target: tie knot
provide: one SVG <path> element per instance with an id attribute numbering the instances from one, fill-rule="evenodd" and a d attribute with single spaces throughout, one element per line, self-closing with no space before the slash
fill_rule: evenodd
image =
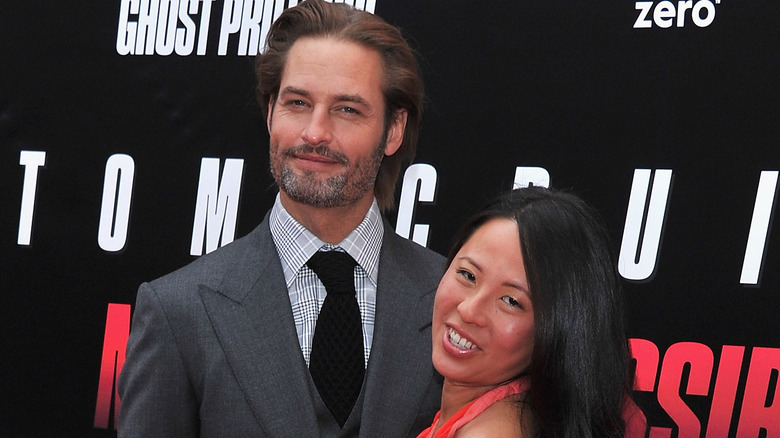
<path id="1" fill-rule="evenodd" d="M 318 251 L 307 261 L 306 265 L 314 271 L 325 287 L 328 293 L 345 293 L 355 295 L 354 282 L 354 267 L 358 264 L 348 253 L 334 250 L 332 251 Z"/>

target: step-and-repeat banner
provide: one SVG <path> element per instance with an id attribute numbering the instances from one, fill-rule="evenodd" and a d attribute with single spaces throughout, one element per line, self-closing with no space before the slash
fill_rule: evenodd
<path id="1" fill-rule="evenodd" d="M 573 2 L 561 1 L 373 0 L 354 3 L 401 27 L 421 59 L 428 94 L 418 157 L 404 176 L 391 222 L 398 233 L 444 253 L 456 229 L 488 196 L 517 184 L 541 184 L 574 190 L 602 212 L 614 237 L 627 298 L 631 343 L 637 366 L 636 396 L 648 415 L 653 437 L 780 437 L 780 241 L 774 232 L 780 153 L 780 1 L 726 0 Z M 0 295 L 0 437 L 115 437 L 116 377 L 122 367 L 137 285 L 173 270 L 253 229 L 271 205 L 276 192 L 268 171 L 267 132 L 254 96 L 253 59 L 273 18 L 293 1 L 253 0 L 116 0 L 57 4 L 17 2 L 3 6 L 0 15 L 0 198 L 2 204 Z"/>

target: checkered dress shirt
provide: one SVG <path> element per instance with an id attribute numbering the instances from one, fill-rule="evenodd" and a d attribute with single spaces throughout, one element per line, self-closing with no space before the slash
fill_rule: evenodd
<path id="1" fill-rule="evenodd" d="M 309 364 L 314 332 L 319 312 L 327 293 L 324 286 L 314 272 L 305 264 L 317 250 L 340 250 L 346 252 L 355 259 L 358 264 L 355 269 L 355 289 L 362 320 L 364 353 L 365 363 L 367 367 L 373 337 L 379 258 L 384 228 L 380 212 L 375 200 L 361 223 L 341 242 L 335 246 L 323 242 L 292 217 L 282 205 L 278 194 L 269 216 L 271 234 L 280 257 L 300 346 L 307 365 Z"/>

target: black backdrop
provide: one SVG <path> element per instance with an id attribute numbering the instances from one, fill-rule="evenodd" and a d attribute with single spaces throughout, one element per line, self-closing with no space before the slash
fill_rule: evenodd
<path id="1" fill-rule="evenodd" d="M 654 436 L 780 436 L 780 322 L 779 247 L 772 223 L 752 227 L 767 234 L 751 251 L 760 270 L 756 281 L 740 281 L 756 202 L 764 209 L 755 219 L 773 217 L 777 172 L 780 168 L 780 29 L 780 3 L 772 0 L 668 2 L 609 1 L 594 6 L 586 2 L 544 1 L 376 0 L 375 13 L 401 28 L 421 56 L 428 95 L 417 160 L 435 169 L 434 202 L 416 202 L 412 222 L 429 225 L 428 247 L 444 253 L 457 226 L 491 194 L 512 187 L 517 166 L 546 168 L 553 186 L 572 189 L 601 210 L 620 249 L 636 169 L 652 169 L 656 185 L 664 171 L 673 173 L 666 203 L 645 215 L 663 218 L 657 257 L 643 249 L 639 259 L 649 258 L 652 273 L 625 282 L 632 339 L 641 374 L 637 396 L 647 410 Z M 240 34 L 226 34 L 226 55 L 218 55 L 225 0 L 192 1 L 191 21 L 182 16 L 175 26 L 203 35 L 205 54 L 184 50 L 166 55 L 165 45 L 147 54 L 121 54 L 122 10 L 130 23 L 138 20 L 138 0 L 47 5 L 29 1 L 5 6 L 0 16 L 0 200 L 2 207 L 0 436 L 114 436 L 112 381 L 128 331 L 121 321 L 128 316 L 138 285 L 195 259 L 191 247 L 203 158 L 243 160 L 235 230 L 224 234 L 240 236 L 255 227 L 276 194 L 267 170 L 267 133 L 253 94 L 252 56 L 240 54 Z M 117 191 L 111 183 L 105 193 L 129 196 L 127 220 L 102 229 L 100 225 L 106 170 L 129 186 Z M 212 5 L 208 33 L 199 22 L 208 4 Z M 415 194 L 414 183 L 403 186 L 406 196 Z M 108 217 L 124 217 L 109 204 Z M 413 211 L 402 207 L 397 215 L 408 218 Z M 761 176 L 769 189 L 758 196 Z M 658 230 L 648 225 L 642 236 L 651 236 Z M 245 3 L 271 7 L 272 0 Z M 151 5 L 168 5 L 168 0 L 151 0 Z"/>

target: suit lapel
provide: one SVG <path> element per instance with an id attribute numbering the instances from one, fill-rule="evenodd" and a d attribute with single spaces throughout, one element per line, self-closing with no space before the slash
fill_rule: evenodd
<path id="1" fill-rule="evenodd" d="M 435 283 L 420 280 L 420 267 L 404 261 L 403 256 L 397 244 L 398 237 L 387 226 L 380 259 L 374 335 L 369 365 L 367 372 L 364 404 L 361 427 L 361 436 L 406 436 L 418 411 L 433 377 L 433 368 L 431 362 L 431 316 L 433 299 L 435 291 Z M 399 419 L 409 419 L 406 423 Z"/>
<path id="2" fill-rule="evenodd" d="M 268 436 L 312 436 L 318 429 L 308 383 L 309 375 L 301 354 L 280 262 L 271 238 L 267 219 L 249 237 L 253 241 L 241 260 L 236 260 L 218 290 L 201 287 L 203 303 L 232 370 L 259 423 Z M 299 407 L 291 411 L 290 406 Z"/>

